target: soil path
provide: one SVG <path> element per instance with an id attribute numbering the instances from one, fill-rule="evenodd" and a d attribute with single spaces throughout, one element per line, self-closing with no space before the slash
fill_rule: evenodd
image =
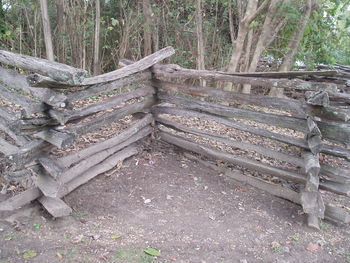
<path id="1" fill-rule="evenodd" d="M 72 216 L 54 221 L 41 211 L 37 212 L 29 218 L 22 218 L 14 225 L 0 220 L 0 263 L 35 262 L 125 262 L 129 263 L 170 262 L 212 263 L 245 262 L 350 262 L 350 226 L 335 226 L 323 221 L 321 231 L 316 232 L 307 228 L 300 207 L 289 202 L 275 197 L 246 185 L 242 185 L 213 171 L 185 158 L 169 145 L 160 143 L 151 146 L 144 145 L 144 151 L 136 157 L 124 163 L 123 167 L 109 174 L 101 175 L 67 196 L 65 200 L 75 211 Z M 147 246 L 159 250 L 162 254 L 156 259 L 142 252 Z"/>

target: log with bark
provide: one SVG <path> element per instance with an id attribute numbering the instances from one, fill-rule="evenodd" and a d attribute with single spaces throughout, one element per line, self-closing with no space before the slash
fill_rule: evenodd
<path id="1" fill-rule="evenodd" d="M 158 96 L 161 100 L 180 106 L 184 108 L 208 113 L 223 117 L 245 119 L 274 126 L 291 129 L 307 133 L 308 131 L 307 123 L 305 119 L 274 114 L 236 108 L 203 101 L 192 99 L 184 98 L 176 96 L 172 96 L 160 93 Z M 350 124 L 330 122 L 317 121 L 317 125 L 321 131 L 324 138 L 337 142 L 350 144 Z"/>
<path id="2" fill-rule="evenodd" d="M 43 102 L 53 107 L 59 107 L 63 108 L 67 106 L 67 98 L 64 94 L 58 93 L 52 90 L 43 88 L 39 89 L 33 88 L 28 85 L 25 75 L 20 74 L 13 70 L 7 69 L 0 67 L 0 82 L 14 89 L 19 90 L 39 99 Z"/>
<path id="3" fill-rule="evenodd" d="M 248 184 L 254 187 L 267 192 L 273 195 L 290 201 L 297 204 L 301 204 L 300 195 L 299 193 L 285 187 L 265 181 L 265 180 L 246 174 L 243 175 L 241 172 L 233 170 L 229 168 L 225 167 L 220 167 L 207 161 L 205 161 L 191 154 L 184 153 L 186 157 L 190 159 L 198 162 L 206 166 L 223 174 L 228 177 L 240 182 Z M 325 204 L 325 208 L 324 215 L 325 219 L 337 223 L 343 223 L 347 224 L 350 223 L 350 209 L 346 209 L 336 206 L 332 204 Z"/>
<path id="4" fill-rule="evenodd" d="M 4 64 L 9 65 L 20 68 L 26 70 L 38 73 L 49 77 L 57 81 L 62 82 L 66 82 L 72 84 L 77 84 L 81 83 L 82 79 L 87 76 L 87 72 L 85 70 L 79 69 L 63 64 L 56 62 L 34 57 L 24 55 L 10 52 L 4 50 L 0 50 L 0 62 Z"/>
<path id="5" fill-rule="evenodd" d="M 160 134 L 161 139 L 169 143 L 177 146 L 186 150 L 194 152 L 216 160 L 226 161 L 230 163 L 244 167 L 248 169 L 272 175 L 280 178 L 298 183 L 306 184 L 306 176 L 302 174 L 291 171 L 281 169 L 265 164 L 259 162 L 254 160 L 250 160 L 245 158 L 236 156 L 228 153 L 222 152 L 217 150 L 191 141 L 164 131 L 161 131 Z M 320 189 L 321 189 L 345 196 L 350 196 L 350 185 L 346 185 L 333 182 L 325 180 L 320 181 Z"/>

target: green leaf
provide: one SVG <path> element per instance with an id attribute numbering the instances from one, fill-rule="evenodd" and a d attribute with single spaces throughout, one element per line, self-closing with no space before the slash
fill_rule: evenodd
<path id="1" fill-rule="evenodd" d="M 159 257 L 161 255 L 159 251 L 155 249 L 151 248 L 148 248 L 144 250 L 145 253 L 149 255 Z"/>
<path id="2" fill-rule="evenodd" d="M 119 21 L 117 19 L 113 18 L 111 18 L 111 24 L 114 26 L 119 25 Z"/>
<path id="3" fill-rule="evenodd" d="M 23 257 L 24 259 L 28 259 L 33 258 L 37 256 L 37 253 L 33 250 L 28 250 L 23 253 Z"/>

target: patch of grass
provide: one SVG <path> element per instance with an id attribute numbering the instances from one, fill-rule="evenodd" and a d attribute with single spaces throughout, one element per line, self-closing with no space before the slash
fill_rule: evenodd
<path id="1" fill-rule="evenodd" d="M 123 248 L 125 249 L 121 249 L 115 254 L 114 263 L 122 263 L 126 262 L 131 263 L 154 263 L 155 258 L 152 256 L 145 253 L 144 254 L 144 249 L 128 248 Z"/>
<path id="2" fill-rule="evenodd" d="M 13 233 L 9 233 L 5 235 L 4 240 L 8 241 L 13 240 L 14 236 L 14 234 Z"/>
<path id="3" fill-rule="evenodd" d="M 33 227 L 38 229 L 41 228 L 42 224 L 40 223 L 33 223 Z"/>
<path id="4" fill-rule="evenodd" d="M 301 234 L 297 233 L 295 234 L 294 234 L 291 236 L 290 237 L 292 240 L 298 242 L 300 239 L 300 235 Z"/>
<path id="5" fill-rule="evenodd" d="M 274 247 L 272 247 L 272 251 L 275 253 L 281 253 L 282 251 L 282 247 L 278 246 Z"/>
<path id="6" fill-rule="evenodd" d="M 88 215 L 88 211 L 76 211 L 72 213 L 73 216 L 78 217 L 80 218 Z"/>
<path id="7" fill-rule="evenodd" d="M 324 230 L 328 229 L 330 225 L 327 223 L 323 221 L 321 221 L 320 224 L 320 229 L 323 230 Z"/>
<path id="8" fill-rule="evenodd" d="M 69 240 L 71 237 L 71 235 L 66 233 L 63 235 L 63 236 L 65 240 Z"/>

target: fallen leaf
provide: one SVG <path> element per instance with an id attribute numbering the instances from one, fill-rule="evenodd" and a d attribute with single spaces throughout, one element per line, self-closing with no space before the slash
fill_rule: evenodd
<path id="1" fill-rule="evenodd" d="M 152 256 L 156 256 L 159 257 L 161 255 L 159 251 L 155 249 L 151 248 L 148 248 L 144 250 L 145 253 Z"/>
<path id="2" fill-rule="evenodd" d="M 122 236 L 116 235 L 112 235 L 111 238 L 114 239 L 118 239 Z"/>
<path id="3" fill-rule="evenodd" d="M 320 246 L 316 243 L 309 243 L 306 248 L 307 250 L 311 252 L 315 252 L 318 251 L 319 247 Z"/>
<path id="4" fill-rule="evenodd" d="M 63 259 L 63 255 L 59 252 L 57 250 L 56 255 L 59 259 Z"/>
<path id="5" fill-rule="evenodd" d="M 32 250 L 28 250 L 23 253 L 23 258 L 26 259 L 30 259 L 36 257 L 37 255 L 36 251 Z"/>

